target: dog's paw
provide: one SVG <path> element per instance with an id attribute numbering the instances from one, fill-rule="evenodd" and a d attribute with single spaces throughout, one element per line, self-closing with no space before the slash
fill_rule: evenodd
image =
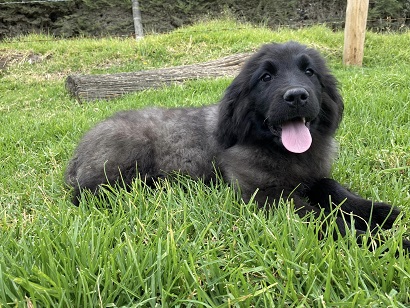
<path id="1" fill-rule="evenodd" d="M 390 229 L 393 225 L 399 215 L 401 211 L 398 208 L 382 202 L 376 202 L 378 203 L 374 203 L 373 207 L 372 220 L 372 224 L 378 225 L 385 229 Z"/>

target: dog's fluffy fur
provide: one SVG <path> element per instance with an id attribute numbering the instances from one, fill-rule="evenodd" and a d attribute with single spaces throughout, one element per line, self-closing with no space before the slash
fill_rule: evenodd
<path id="1" fill-rule="evenodd" d="M 267 44 L 250 58 L 228 88 L 219 104 L 197 108 L 162 109 L 156 108 L 121 112 L 102 122 L 86 133 L 75 152 L 66 172 L 66 182 L 74 188 L 74 200 L 76 204 L 83 188 L 98 194 L 100 184 L 131 183 L 138 174 L 149 183 L 177 172 L 208 181 L 216 177 L 215 170 L 219 171 L 225 181 L 238 183 L 243 199 L 247 200 L 258 190 L 255 199 L 261 205 L 272 204 L 281 197 L 293 199 L 296 208 L 302 216 L 311 211 L 319 215 L 321 207 L 330 212 L 329 200 L 336 204 L 343 203 L 341 212 L 352 213 L 360 217 L 355 223 L 356 229 L 365 230 L 382 224 L 386 228 L 390 228 L 399 213 L 398 209 L 384 203 L 373 203 L 349 192 L 334 180 L 328 179 L 332 161 L 336 148 L 333 136 L 342 118 L 343 104 L 334 76 L 329 72 L 324 60 L 317 51 L 294 42 L 283 44 Z M 300 127 L 293 134 L 295 146 L 284 146 L 285 125 L 291 123 Z M 336 219 L 340 232 L 344 233 L 343 213 Z M 302 131 L 306 134 L 312 138 L 310 147 L 308 138 L 296 136 Z M 306 144 L 299 154 L 296 143 Z M 299 125 L 304 122 L 306 129 Z"/>

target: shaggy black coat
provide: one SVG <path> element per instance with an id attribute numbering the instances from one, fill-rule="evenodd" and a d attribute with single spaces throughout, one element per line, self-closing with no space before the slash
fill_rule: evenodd
<path id="1" fill-rule="evenodd" d="M 74 188 L 74 203 L 78 204 L 78 196 L 84 188 L 98 194 L 100 184 L 123 183 L 128 186 L 138 174 L 149 183 L 177 172 L 208 181 L 216 178 L 215 169 L 219 171 L 226 182 L 238 184 L 244 200 L 249 200 L 256 190 L 255 200 L 262 206 L 274 204 L 280 197 L 293 199 L 296 210 L 302 216 L 313 211 L 318 216 L 322 208 L 329 213 L 333 204 L 342 204 L 336 221 L 341 234 L 345 233 L 346 222 L 352 221 L 342 215 L 353 214 L 360 219 L 353 220 L 359 233 L 379 225 L 390 229 L 399 213 L 397 208 L 381 202 L 371 202 L 351 193 L 335 181 L 328 178 L 336 148 L 333 136 L 342 118 L 343 102 L 334 77 L 329 71 L 322 56 L 317 51 L 294 42 L 284 44 L 269 44 L 264 46 L 244 64 L 242 70 L 227 89 L 219 104 L 198 108 L 186 108 L 170 109 L 154 108 L 121 112 L 98 124 L 86 134 L 78 146 L 66 172 L 66 182 Z M 409 249 L 409 242 L 404 241 L 404 246 Z"/>

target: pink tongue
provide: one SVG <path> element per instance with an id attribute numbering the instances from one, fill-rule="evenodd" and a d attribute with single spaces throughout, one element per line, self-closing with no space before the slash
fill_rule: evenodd
<path id="1" fill-rule="evenodd" d="M 302 119 L 298 120 L 294 120 L 286 122 L 282 126 L 282 142 L 285 148 L 289 151 L 295 153 L 302 153 L 306 151 L 310 148 L 312 142 L 312 138 L 309 130 Z"/>

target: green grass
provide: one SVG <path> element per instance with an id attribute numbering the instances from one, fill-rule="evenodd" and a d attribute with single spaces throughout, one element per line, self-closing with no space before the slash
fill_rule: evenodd
<path id="1" fill-rule="evenodd" d="M 410 33 L 386 35 L 367 33 L 364 68 L 345 68 L 341 65 L 343 34 L 323 27 L 275 31 L 227 21 L 203 23 L 164 35 L 151 35 L 138 42 L 131 39 L 92 39 L 56 40 L 47 36 L 32 35 L 0 42 L 1 56 L 19 54 L 22 58 L 11 61 L 8 69 L 0 72 L 0 306 L 7 307 L 249 307 L 410 307 L 410 258 L 401 255 L 396 258 L 393 253 L 400 244 L 400 236 L 409 236 L 410 210 L 410 112 L 410 52 L 408 48 Z M 387 201 L 402 207 L 405 216 L 394 230 L 386 231 L 387 243 L 372 252 L 357 246 L 353 234 L 337 241 L 330 238 L 318 239 L 320 224 L 307 224 L 312 218 L 301 219 L 292 212 L 292 204 L 282 201 L 275 213 L 258 211 L 253 203 L 245 204 L 225 183 L 215 183 L 212 188 L 186 178 L 174 183 L 163 182 L 157 190 L 149 189 L 137 180 L 131 192 L 118 190 L 110 196 L 108 205 L 89 195 L 78 209 L 70 204 L 70 192 L 62 182 L 64 169 L 81 135 L 95 123 L 119 110 L 155 105 L 166 106 L 195 106 L 217 102 L 230 80 L 225 79 L 194 81 L 178 86 L 132 94 L 109 102 L 103 101 L 80 105 L 64 89 L 65 76 L 76 73 L 104 73 L 130 71 L 205 61 L 234 53 L 255 50 L 263 42 L 295 40 L 320 49 L 340 82 L 346 106 L 344 121 L 338 132 L 340 152 L 333 169 L 333 177 L 365 197 Z M 27 61 L 32 53 L 40 55 L 44 60 L 31 64 Z"/>

